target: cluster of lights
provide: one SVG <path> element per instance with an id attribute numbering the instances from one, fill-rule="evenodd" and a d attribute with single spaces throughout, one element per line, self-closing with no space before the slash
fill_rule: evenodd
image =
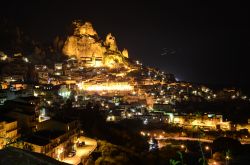
<path id="1" fill-rule="evenodd" d="M 7 60 L 8 56 L 6 55 L 4 55 L 0 57 L 1 60 L 3 61 Z"/>
<path id="2" fill-rule="evenodd" d="M 69 97 L 71 93 L 71 91 L 62 91 L 58 93 L 60 94 L 59 95 L 63 97 L 64 98 L 69 98 Z"/>
<path id="3" fill-rule="evenodd" d="M 90 91 L 129 91 L 133 90 L 133 86 L 130 85 L 126 83 L 108 83 L 98 84 L 88 85 L 83 83 L 79 83 L 81 84 L 78 84 L 78 88 L 81 90 Z"/>
<path id="4" fill-rule="evenodd" d="M 28 63 L 29 61 L 30 60 L 26 57 L 24 57 L 22 58 L 24 62 Z"/>
<path id="5" fill-rule="evenodd" d="M 115 116 L 111 115 L 113 116 L 108 116 L 106 119 L 106 121 L 115 121 Z"/>
<path id="6" fill-rule="evenodd" d="M 142 131 L 139 133 L 143 136 L 145 136 L 157 138 L 161 139 L 164 138 L 165 133 L 164 130 L 161 134 L 151 133 L 147 132 L 149 133 Z"/>

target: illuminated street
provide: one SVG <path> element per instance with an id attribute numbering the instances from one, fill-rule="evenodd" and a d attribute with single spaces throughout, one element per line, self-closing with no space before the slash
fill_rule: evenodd
<path id="1" fill-rule="evenodd" d="M 163 137 L 161 138 L 155 138 L 158 140 L 181 140 L 185 141 L 183 140 L 195 141 L 199 141 L 208 143 L 212 143 L 214 141 L 212 140 L 211 140 L 199 138 L 184 137 Z"/>
<path id="2" fill-rule="evenodd" d="M 85 142 L 85 145 L 82 147 L 77 147 L 76 151 L 76 155 L 70 158 L 70 157 L 65 158 L 63 161 L 63 162 L 76 165 L 77 164 L 81 163 L 81 160 L 85 158 L 88 158 L 90 154 L 94 151 L 97 145 L 97 144 L 96 140 L 85 137 L 80 137 L 79 141 L 81 142 Z"/>

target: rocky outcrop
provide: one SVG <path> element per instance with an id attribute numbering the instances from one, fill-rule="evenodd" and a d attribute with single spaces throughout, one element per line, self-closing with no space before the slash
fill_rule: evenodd
<path id="1" fill-rule="evenodd" d="M 106 37 L 105 44 L 108 48 L 109 49 L 113 51 L 117 51 L 118 49 L 116 44 L 115 37 L 111 35 L 113 34 L 109 33 Z"/>
<path id="2" fill-rule="evenodd" d="M 118 49 L 116 42 L 115 37 L 111 35 L 111 33 L 108 34 L 105 41 L 100 40 L 97 33 L 94 29 L 91 23 L 87 22 L 83 23 L 79 21 L 75 21 L 74 23 L 73 21 L 74 30 L 73 35 L 69 36 L 65 42 L 62 50 L 64 54 L 70 57 L 76 57 L 79 62 L 81 65 L 93 67 L 101 67 L 105 66 L 109 67 L 113 67 L 126 64 L 126 58 L 128 58 L 128 54 L 127 50 L 125 50 L 121 53 Z"/>

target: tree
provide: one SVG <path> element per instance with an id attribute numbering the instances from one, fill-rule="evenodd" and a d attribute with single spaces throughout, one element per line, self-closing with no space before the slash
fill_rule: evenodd
<path id="1" fill-rule="evenodd" d="M 232 154 L 237 154 L 241 152 L 242 150 L 242 146 L 240 142 L 238 140 L 226 137 L 222 137 L 215 139 L 213 142 L 213 149 L 216 153 L 216 151 L 221 152 L 225 152 L 229 150 L 232 151 Z"/>

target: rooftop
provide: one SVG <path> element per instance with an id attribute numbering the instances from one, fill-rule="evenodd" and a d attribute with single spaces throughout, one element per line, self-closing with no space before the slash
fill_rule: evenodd
<path id="1" fill-rule="evenodd" d="M 65 134 L 65 131 L 57 131 L 59 130 L 53 131 L 47 130 L 44 130 L 36 132 L 35 131 L 34 136 L 35 136 L 40 138 L 49 140 L 57 138 L 62 135 Z"/>
<path id="2" fill-rule="evenodd" d="M 63 117 L 56 117 L 58 118 L 53 118 L 53 120 L 60 122 L 65 124 L 70 123 L 76 120 L 74 119 L 73 119 L 65 117 L 61 118 Z"/>
<path id="3" fill-rule="evenodd" d="M 44 146 L 50 143 L 50 141 L 49 140 L 34 136 L 32 136 L 26 139 L 23 139 L 24 142 L 26 142 L 40 146 Z"/>
<path id="4" fill-rule="evenodd" d="M 0 122 L 4 122 L 3 121 L 10 123 L 8 122 L 13 122 L 17 120 L 14 119 L 9 117 L 3 116 L 0 117 Z"/>

